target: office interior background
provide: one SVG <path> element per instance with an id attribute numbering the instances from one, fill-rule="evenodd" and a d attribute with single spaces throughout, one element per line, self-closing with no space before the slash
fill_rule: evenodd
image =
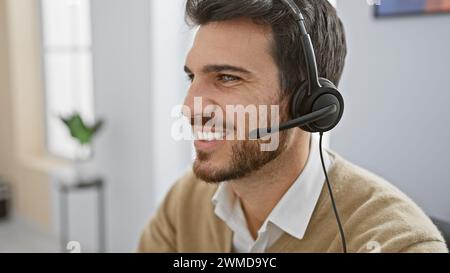
<path id="1" fill-rule="evenodd" d="M 189 168 L 193 158 L 192 143 L 171 138 L 171 128 L 174 121 L 171 111 L 176 104 L 181 104 L 189 86 L 183 71 L 184 58 L 195 33 L 184 24 L 184 0 L 0 0 L 0 182 L 10 202 L 10 216 L 0 220 L 0 252 L 54 252 L 67 251 L 61 243 L 60 233 L 67 229 L 66 240 L 79 242 L 83 252 L 131 252 L 135 250 L 141 231 L 173 183 Z M 373 7 L 364 0 L 357 1 L 333 0 L 346 28 L 349 54 L 340 88 L 346 100 L 346 112 L 340 125 L 330 135 L 330 147 L 349 160 L 385 178 L 403 191 L 422 207 L 429 216 L 450 223 L 450 138 L 449 117 L 450 85 L 446 83 L 449 76 L 450 50 L 450 14 L 422 15 L 376 18 Z M 77 146 L 58 116 L 79 112 L 88 124 L 102 118 L 104 125 L 93 140 L 91 160 L 82 164 L 75 159 Z M 99 222 L 99 195 L 95 188 L 63 193 L 60 186 L 79 167 L 103 179 L 105 223 Z"/>

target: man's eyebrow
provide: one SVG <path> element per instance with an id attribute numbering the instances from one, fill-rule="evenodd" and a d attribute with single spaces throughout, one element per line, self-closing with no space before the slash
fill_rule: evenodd
<path id="1" fill-rule="evenodd" d="M 205 73 L 216 73 L 228 71 L 233 72 L 237 72 L 245 74 L 251 74 L 251 72 L 241 67 L 230 65 L 207 65 L 203 67 L 202 72 Z M 185 73 L 189 74 L 193 74 L 193 73 L 189 67 L 185 65 L 184 68 Z"/>
<path id="2" fill-rule="evenodd" d="M 201 70 L 205 73 L 216 73 L 228 71 L 233 72 L 237 72 L 245 74 L 251 74 L 251 72 L 241 67 L 230 65 L 207 65 Z"/>

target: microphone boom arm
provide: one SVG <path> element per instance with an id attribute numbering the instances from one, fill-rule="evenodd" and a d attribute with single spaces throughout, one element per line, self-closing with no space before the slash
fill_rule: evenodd
<path id="1" fill-rule="evenodd" d="M 254 140 L 262 138 L 270 134 L 298 127 L 304 126 L 312 122 L 315 122 L 335 113 L 338 111 L 337 105 L 333 104 L 332 105 L 325 107 L 308 114 L 289 121 L 278 126 L 263 129 L 261 128 L 256 129 L 250 132 L 250 139 L 254 139 Z"/>

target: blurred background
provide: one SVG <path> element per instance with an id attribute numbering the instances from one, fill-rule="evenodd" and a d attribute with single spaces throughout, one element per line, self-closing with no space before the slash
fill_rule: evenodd
<path id="1" fill-rule="evenodd" d="M 184 23 L 184 0 L 0 0 L 0 252 L 131 252 L 135 250 L 141 231 L 175 180 L 189 168 L 192 161 L 192 144 L 185 141 L 176 142 L 170 135 L 174 119 L 170 114 L 175 105 L 182 103 L 188 84 L 183 69 L 185 55 L 191 44 L 194 33 Z M 450 14 L 444 0 L 437 10 L 435 6 L 410 10 L 414 15 L 395 15 L 396 6 L 381 3 L 384 8 L 375 12 L 369 1 L 350 1 L 336 0 L 335 4 L 347 30 L 349 53 L 343 79 L 340 88 L 346 100 L 346 113 L 341 124 L 330 136 L 331 148 L 349 160 L 370 170 L 392 182 L 418 203 L 426 213 L 441 223 L 450 222 L 450 147 L 449 108 L 450 88 L 445 82 L 449 75 L 450 51 Z"/>

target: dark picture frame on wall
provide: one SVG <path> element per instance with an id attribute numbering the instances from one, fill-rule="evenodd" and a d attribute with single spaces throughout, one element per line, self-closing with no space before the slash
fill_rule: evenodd
<path id="1" fill-rule="evenodd" d="M 375 17 L 391 17 L 409 15 L 416 15 L 437 14 L 450 13 L 450 0 L 380 0 L 380 5 L 375 5 Z"/>

